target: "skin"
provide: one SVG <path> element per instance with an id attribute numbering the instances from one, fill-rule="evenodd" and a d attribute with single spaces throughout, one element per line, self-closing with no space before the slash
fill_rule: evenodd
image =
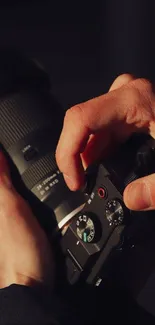
<path id="1" fill-rule="evenodd" d="M 155 137 L 155 98 L 152 86 L 149 81 L 142 79 L 135 79 L 129 75 L 122 75 L 115 80 L 108 93 L 106 94 L 75 106 L 69 109 L 66 114 L 62 131 L 56 152 L 56 158 L 58 166 L 63 173 L 66 182 L 69 188 L 74 191 L 80 188 L 84 183 L 84 169 L 102 156 L 107 155 L 115 145 L 125 141 L 134 131 L 145 131 Z M 52 250 L 44 232 L 39 225 L 28 204 L 16 191 L 12 185 L 9 171 L 5 157 L 0 152 L 0 258 L 0 289 L 15 283 L 31 286 L 42 285 L 52 286 L 54 279 L 54 260 L 52 254 Z M 155 192 L 154 188 L 155 178 L 155 174 L 149 176 L 131 183 L 125 190 L 124 195 L 125 204 L 131 209 L 137 210 L 150 209 L 155 209 Z"/>
<path id="2" fill-rule="evenodd" d="M 84 170 L 91 164 L 98 159 L 108 154 L 115 145 L 124 141 L 134 132 L 146 132 L 155 138 L 155 97 L 152 85 L 148 80 L 142 79 L 136 79 L 130 75 L 126 74 L 118 77 L 112 85 L 108 93 L 75 106 L 69 109 L 66 113 L 63 127 L 56 151 L 56 158 L 59 169 L 63 173 L 66 183 L 71 190 L 75 191 L 81 188 L 84 184 Z M 146 210 L 155 208 L 155 192 L 154 188 L 155 178 L 154 174 L 138 180 L 128 185 L 124 192 L 124 201 L 127 207 L 134 210 Z"/>
<path id="3" fill-rule="evenodd" d="M 39 225 L 36 219 L 33 215 L 29 206 L 15 190 L 12 185 L 6 160 L 2 153 L 0 153 L 0 288 L 3 288 L 15 283 L 29 286 L 44 285 L 52 286 L 54 268 L 54 264 L 52 256 L 51 248 L 48 242 L 45 234 Z"/>

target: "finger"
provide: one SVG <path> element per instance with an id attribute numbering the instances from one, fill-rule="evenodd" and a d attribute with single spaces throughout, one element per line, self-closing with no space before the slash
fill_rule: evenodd
<path id="1" fill-rule="evenodd" d="M 82 164 L 85 170 L 89 165 L 90 165 L 97 161 L 101 158 L 104 158 L 112 149 L 110 145 L 111 141 L 111 138 L 109 133 L 104 130 L 100 132 L 94 135 L 94 134 L 90 136 L 84 152 L 81 155 Z M 136 79 L 131 75 L 129 74 L 122 74 L 115 79 L 109 90 L 109 92 L 117 89 L 127 84 L 131 81 Z M 102 139 L 105 139 L 104 143 L 101 146 Z M 114 138 L 113 140 L 113 147 L 114 145 Z"/>
<path id="2" fill-rule="evenodd" d="M 96 162 L 100 159 L 105 157 L 109 152 L 111 148 L 110 147 L 111 137 L 109 133 L 104 130 L 90 137 L 90 141 L 87 144 L 84 151 L 81 155 L 82 164 L 85 170 L 89 165 L 90 165 Z M 104 143 L 103 141 L 104 138 Z"/>
<path id="3" fill-rule="evenodd" d="M 110 92 L 97 98 L 88 101 L 79 105 L 74 106 L 66 112 L 63 128 L 56 151 L 56 158 L 59 169 L 64 174 L 66 174 L 65 179 L 67 184 L 71 190 L 78 190 L 84 183 L 84 169 L 82 164 L 81 155 L 84 152 L 91 134 L 96 134 L 101 131 L 105 130 L 106 134 L 112 134 L 115 139 L 122 140 L 129 136 L 133 132 L 137 129 L 144 129 L 150 127 L 150 122 L 154 119 L 152 111 L 152 89 L 150 83 L 140 79 L 137 79 L 130 82 L 126 85 L 116 90 Z M 100 142 L 103 147 L 106 139 L 103 137 Z"/>
<path id="4" fill-rule="evenodd" d="M 114 80 L 114 81 L 111 86 L 109 90 L 109 92 L 117 89 L 127 84 L 131 81 L 135 80 L 135 77 L 133 75 L 129 74 L 123 74 L 119 76 Z"/>
<path id="5" fill-rule="evenodd" d="M 133 182 L 127 186 L 124 192 L 124 201 L 127 207 L 132 210 L 150 210 L 155 209 L 155 174 L 153 174 L 146 177 L 144 177 Z"/>

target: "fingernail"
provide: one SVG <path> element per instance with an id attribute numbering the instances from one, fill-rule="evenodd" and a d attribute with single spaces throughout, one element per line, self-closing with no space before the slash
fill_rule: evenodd
<path id="1" fill-rule="evenodd" d="M 148 187 L 145 183 L 139 182 L 134 183 L 128 186 L 125 196 L 127 205 L 130 209 L 135 210 L 143 210 L 148 208 L 151 207 L 151 202 L 150 191 Z"/>
<path id="2" fill-rule="evenodd" d="M 70 189 L 70 190 L 74 190 L 73 191 L 77 188 L 75 188 L 75 184 L 71 177 L 65 174 L 63 174 L 63 176 L 67 185 Z"/>
<path id="3" fill-rule="evenodd" d="M 12 183 L 10 179 L 6 174 L 7 173 L 1 173 L 0 176 L 0 186 L 5 186 L 10 189 L 11 187 L 12 189 Z"/>

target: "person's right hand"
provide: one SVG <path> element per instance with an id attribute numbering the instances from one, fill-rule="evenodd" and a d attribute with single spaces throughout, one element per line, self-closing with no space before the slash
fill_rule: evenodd
<path id="1" fill-rule="evenodd" d="M 155 138 L 155 98 L 152 85 L 148 80 L 142 79 L 135 79 L 130 75 L 121 75 L 115 80 L 108 93 L 99 97 L 77 105 L 71 108 L 66 113 L 63 128 L 56 151 L 56 160 L 59 168 L 62 173 L 69 188 L 74 191 L 80 189 L 84 184 L 84 169 L 106 153 L 117 143 L 124 141 L 134 132 L 143 131 L 148 132 L 151 136 Z M 124 200 L 126 204 L 130 209 L 137 210 L 150 209 L 155 208 L 155 192 L 154 188 L 155 178 L 155 174 L 149 176 L 136 181 L 132 183 L 125 189 L 124 196 Z"/>

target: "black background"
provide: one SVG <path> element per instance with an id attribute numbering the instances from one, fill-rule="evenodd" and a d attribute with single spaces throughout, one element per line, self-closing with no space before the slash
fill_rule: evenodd
<path id="1" fill-rule="evenodd" d="M 107 91 L 114 79 L 121 73 L 131 73 L 137 76 L 150 78 L 155 81 L 155 1 L 151 0 L 80 0 L 64 1 L 54 0 L 31 0 L 23 1 L 25 0 L 13 1 L 6 1 L 0 3 L 0 49 L 6 47 L 12 47 L 20 50 L 32 57 L 38 59 L 49 73 L 51 77 L 52 86 L 54 94 L 65 109 L 77 103 L 99 95 Z M 154 312 L 155 290 L 155 280 L 153 279 L 144 291 L 140 303 L 146 305 L 146 300 L 148 305 L 147 308 Z M 151 298 L 148 297 L 151 291 Z"/>
<path id="2" fill-rule="evenodd" d="M 65 109 L 74 104 L 101 94 L 108 90 L 115 77 L 121 73 L 127 72 L 135 74 L 139 76 L 155 78 L 155 66 L 154 62 L 155 54 L 154 1 L 148 0 L 103 0 L 89 1 L 85 0 L 71 1 L 48 0 L 14 1 L 9 1 L 1 2 L 0 9 L 0 47 L 14 47 L 21 50 L 31 56 L 39 59 L 51 76 L 53 92 Z"/>

